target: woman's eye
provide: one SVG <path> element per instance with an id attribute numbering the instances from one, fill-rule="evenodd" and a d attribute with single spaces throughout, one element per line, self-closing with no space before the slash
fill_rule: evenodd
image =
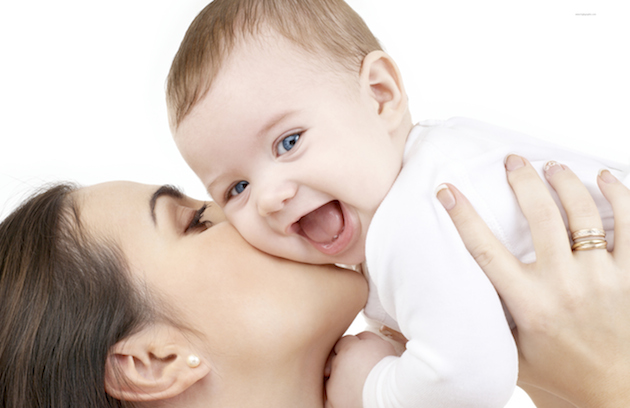
<path id="1" fill-rule="evenodd" d="M 205 230 L 212 226 L 212 221 L 201 221 L 202 216 L 207 208 L 207 204 L 204 204 L 201 208 L 194 213 L 192 218 L 190 222 L 185 231 L 185 234 L 194 230 Z"/>
<path id="2" fill-rule="evenodd" d="M 227 199 L 240 194 L 245 190 L 249 183 L 250 182 L 244 181 L 240 181 L 237 183 L 229 190 Z"/>
<path id="3" fill-rule="evenodd" d="M 298 141 L 300 137 L 300 133 L 296 133 L 288 136 L 284 138 L 277 144 L 276 151 L 278 155 L 280 155 L 284 154 L 293 148 Z"/>

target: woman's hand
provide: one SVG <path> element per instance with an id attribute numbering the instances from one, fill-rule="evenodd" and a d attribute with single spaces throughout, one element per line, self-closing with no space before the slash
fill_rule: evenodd
<path id="1" fill-rule="evenodd" d="M 572 251 L 570 241 L 559 210 L 546 187 L 530 164 L 519 156 L 511 155 L 506 161 L 509 182 L 530 225 L 537 258 L 535 263 L 523 264 L 508 252 L 493 235 L 463 195 L 453 186 L 437 191 L 438 198 L 446 208 L 469 251 L 490 279 L 510 311 L 517 325 L 514 333 L 519 349 L 520 366 L 519 385 L 538 387 L 563 398 L 580 407 L 630 407 L 630 191 L 608 171 L 603 171 L 598 178 L 599 187 L 613 208 L 615 219 L 615 250 L 597 249 Z M 572 171 L 563 165 L 550 163 L 546 167 L 546 178 L 557 193 L 567 214 L 570 232 L 603 227 L 598 211 L 589 193 Z"/>

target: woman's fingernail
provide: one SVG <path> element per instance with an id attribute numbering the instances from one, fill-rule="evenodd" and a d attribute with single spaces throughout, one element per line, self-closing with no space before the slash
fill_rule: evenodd
<path id="1" fill-rule="evenodd" d="M 456 202 L 454 195 L 446 184 L 442 184 L 436 188 L 436 197 L 444 207 L 446 210 L 450 210 L 455 206 Z"/>
<path id="2" fill-rule="evenodd" d="M 566 166 L 563 165 L 557 162 L 552 160 L 553 161 L 548 161 L 545 165 L 543 170 L 544 170 L 546 177 L 550 177 L 557 173 L 566 169 Z"/>
<path id="3" fill-rule="evenodd" d="M 599 176 L 604 182 L 609 183 L 613 183 L 618 181 L 618 180 L 610 171 L 606 169 L 603 169 L 599 171 Z"/>
<path id="4" fill-rule="evenodd" d="M 525 166 L 525 162 L 522 157 L 519 156 L 514 154 L 511 154 L 506 157 L 505 162 L 505 168 L 509 171 L 513 171 Z"/>

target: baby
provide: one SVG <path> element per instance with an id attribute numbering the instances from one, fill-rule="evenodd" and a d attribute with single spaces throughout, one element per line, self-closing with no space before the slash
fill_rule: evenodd
<path id="1" fill-rule="evenodd" d="M 362 264 L 370 283 L 370 297 L 364 312 L 368 318 L 402 332 L 409 341 L 402 356 L 393 356 L 383 348 L 360 347 L 361 340 L 339 349 L 327 387 L 330 404 L 337 407 L 503 407 L 511 397 L 517 378 L 517 352 L 501 303 L 491 284 L 466 250 L 434 192 L 439 183 L 449 182 L 458 186 L 503 243 L 525 263 L 535 259 L 527 225 L 501 170 L 509 152 L 529 157 L 539 170 L 552 158 L 566 163 L 587 177 L 609 231 L 613 213 L 594 185 L 597 170 L 614 165 L 576 154 L 511 131 L 462 118 L 413 124 L 400 72 L 358 15 L 341 0 L 215 0 L 193 21 L 174 60 L 168 80 L 167 98 L 172 129 L 179 151 L 244 238 L 263 252 L 306 263 Z"/>

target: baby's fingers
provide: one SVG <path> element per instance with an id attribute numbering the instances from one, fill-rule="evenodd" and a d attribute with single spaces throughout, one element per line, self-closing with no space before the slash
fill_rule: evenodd
<path id="1" fill-rule="evenodd" d="M 460 235 L 467 249 L 491 281 L 500 295 L 511 286 L 513 288 L 514 274 L 521 269 L 521 264 L 496 238 L 463 194 L 453 186 L 449 184 L 442 184 L 436 194 L 438 199 L 446 209 Z"/>
<path id="2" fill-rule="evenodd" d="M 630 262 L 630 190 L 607 170 L 603 170 L 597 179 L 600 189 L 605 197 L 613 207 L 615 228 L 615 244 L 614 257 L 621 262 Z"/>

